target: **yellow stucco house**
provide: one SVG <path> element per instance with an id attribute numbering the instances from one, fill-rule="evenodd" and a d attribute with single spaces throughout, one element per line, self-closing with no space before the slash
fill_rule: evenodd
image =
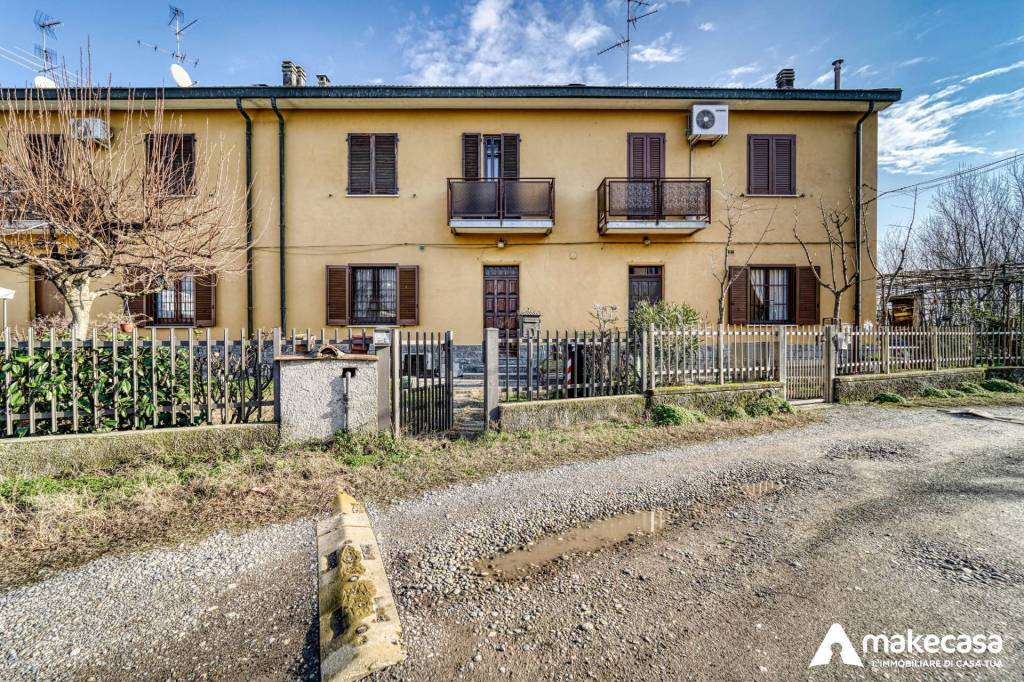
<path id="1" fill-rule="evenodd" d="M 164 98 L 166 111 L 178 120 L 189 153 L 198 158 L 217 139 L 240 169 L 234 194 L 222 200 L 245 203 L 245 170 L 252 172 L 252 265 L 203 288 L 191 282 L 161 297 L 132 303 L 153 324 L 198 325 L 233 329 L 403 326 L 409 329 L 453 330 L 460 343 L 478 343 L 485 325 L 509 329 L 524 309 L 540 313 L 542 329 L 590 328 L 594 304 L 616 304 L 622 318 L 639 299 L 687 302 L 716 324 L 729 203 L 741 207 L 730 249 L 731 265 L 749 263 L 730 292 L 725 323 L 819 323 L 833 311 L 830 292 L 819 285 L 793 232 L 798 230 L 825 279 L 831 268 L 818 208 L 845 205 L 851 212 L 848 240 L 855 240 L 854 206 L 863 206 L 864 248 L 874 248 L 878 112 L 900 99 L 900 90 L 797 89 L 783 71 L 775 88 L 534 86 L 512 87 L 424 87 L 304 85 L 294 64 L 284 63 L 285 85 L 135 89 L 135 98 Z M 10 324 L 21 325 L 54 308 L 44 284 L 32 283 L 30 273 L 4 271 L 0 285 L 17 291 L 9 306 Z M 864 257 L 863 285 L 845 297 L 843 320 L 871 320 L 875 309 L 870 259 Z M 100 300 L 94 313 L 120 309 L 120 300 Z M 112 92 L 114 109 L 130 92 L 116 87 Z M 223 229 L 247 231 L 245 221 Z"/>

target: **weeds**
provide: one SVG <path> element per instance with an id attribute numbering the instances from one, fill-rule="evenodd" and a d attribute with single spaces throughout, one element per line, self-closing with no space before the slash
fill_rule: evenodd
<path id="1" fill-rule="evenodd" d="M 907 404 L 907 400 L 901 395 L 889 392 L 884 392 L 875 396 L 872 400 L 872 402 L 883 404 L 892 404 L 903 405 Z"/>
<path id="2" fill-rule="evenodd" d="M 772 396 L 765 396 L 752 401 L 745 406 L 745 411 L 750 417 L 773 416 L 777 414 L 784 414 L 789 415 L 794 414 L 793 406 L 783 398 Z"/>
<path id="3" fill-rule="evenodd" d="M 706 421 L 706 417 L 700 412 L 684 407 L 668 404 L 659 404 L 654 407 L 651 412 L 652 421 L 655 425 L 662 426 L 679 426 L 702 423 Z"/>
<path id="4" fill-rule="evenodd" d="M 1000 393 L 1020 393 L 1024 392 L 1024 386 L 1014 382 L 1002 379 L 993 378 L 985 380 L 981 384 L 981 388 L 991 392 Z"/>

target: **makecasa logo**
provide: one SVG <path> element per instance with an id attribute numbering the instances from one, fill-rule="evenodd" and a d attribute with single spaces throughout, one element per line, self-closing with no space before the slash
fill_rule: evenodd
<path id="1" fill-rule="evenodd" d="M 840 659 L 844 665 L 863 666 L 861 659 L 851 642 L 844 629 L 839 623 L 833 623 L 830 627 L 810 662 L 810 667 L 825 665 L 831 663 L 834 645 L 839 645 Z"/>
<path id="2" fill-rule="evenodd" d="M 946 634 L 942 635 L 915 633 L 911 628 L 903 632 L 888 634 L 868 634 L 863 637 L 859 653 L 840 623 L 833 623 L 815 652 L 809 667 L 827 665 L 832 663 L 837 646 L 840 660 L 845 665 L 863 667 L 865 659 L 872 654 L 904 656 L 909 658 L 867 660 L 871 667 L 1002 667 L 1002 661 L 996 660 L 942 658 L 941 655 L 952 656 L 999 654 L 1003 652 L 1003 640 L 999 634 Z"/>

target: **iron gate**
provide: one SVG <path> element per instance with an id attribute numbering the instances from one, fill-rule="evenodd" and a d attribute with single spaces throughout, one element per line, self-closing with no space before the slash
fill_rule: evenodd
<path id="1" fill-rule="evenodd" d="M 824 399 L 826 395 L 826 384 L 828 380 L 825 328 L 820 326 L 786 327 L 786 361 L 785 365 L 786 377 L 786 395 L 789 400 L 805 400 Z"/>
<path id="2" fill-rule="evenodd" d="M 453 333 L 449 332 L 412 332 L 398 333 L 397 353 L 392 356 L 397 359 L 397 366 L 392 369 L 393 381 L 397 383 L 395 416 L 401 433 L 408 435 L 416 435 L 447 432 L 453 428 Z"/>

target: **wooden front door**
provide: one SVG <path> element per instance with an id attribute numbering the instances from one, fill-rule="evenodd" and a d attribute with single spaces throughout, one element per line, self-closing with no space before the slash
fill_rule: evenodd
<path id="1" fill-rule="evenodd" d="M 484 266 L 484 328 L 498 328 L 503 335 L 507 333 L 515 334 L 518 327 L 519 293 L 519 266 Z"/>

